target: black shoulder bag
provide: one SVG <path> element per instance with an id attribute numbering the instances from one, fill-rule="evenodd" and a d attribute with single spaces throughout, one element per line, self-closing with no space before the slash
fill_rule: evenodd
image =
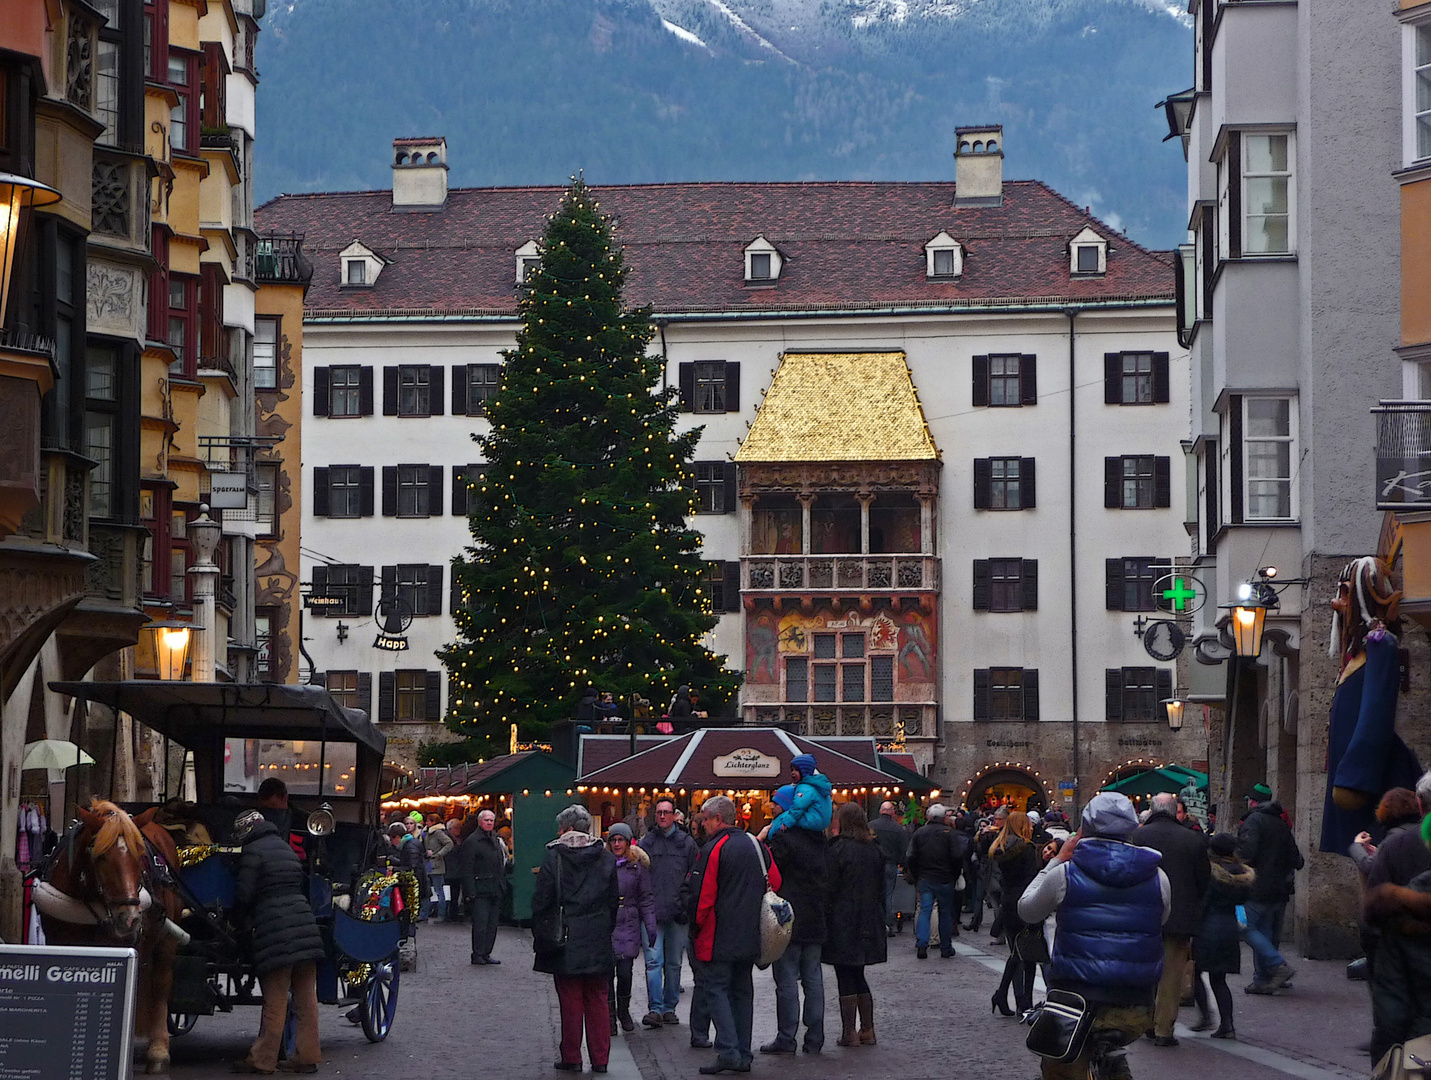
<path id="1" fill-rule="evenodd" d="M 1040 1057 L 1062 1063 L 1074 1062 L 1083 1051 L 1092 1027 L 1094 1014 L 1082 996 L 1068 991 L 1049 989 L 1045 1000 L 1032 1011 L 1033 1017 L 1026 1041 L 1026 1048 Z"/>
<path id="2" fill-rule="evenodd" d="M 534 949 L 539 952 L 550 953 L 561 951 L 568 941 L 568 929 L 562 892 L 562 866 L 563 860 L 558 852 L 556 871 L 556 908 L 554 914 L 545 915 L 539 924 L 535 925 L 533 937 Z"/>

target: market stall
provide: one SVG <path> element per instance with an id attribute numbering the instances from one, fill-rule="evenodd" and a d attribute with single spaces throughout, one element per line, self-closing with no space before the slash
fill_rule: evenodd
<path id="1" fill-rule="evenodd" d="M 514 860 L 510 916 L 518 922 L 530 920 L 534 879 L 532 871 L 541 864 L 546 843 L 556 836 L 555 816 L 575 799 L 573 768 L 544 752 L 530 751 L 506 755 L 466 765 L 420 770 L 416 784 L 390 794 L 381 804 L 385 813 L 395 810 L 440 814 L 444 821 L 489 809 L 495 813 L 500 828 L 509 828 Z"/>

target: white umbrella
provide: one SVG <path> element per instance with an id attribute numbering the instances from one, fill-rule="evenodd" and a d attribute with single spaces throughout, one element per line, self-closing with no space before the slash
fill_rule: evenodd
<path id="1" fill-rule="evenodd" d="M 57 769 L 62 770 L 81 765 L 94 764 L 94 759 L 73 742 L 65 740 L 47 740 L 26 744 L 22 764 L 22 770 L 41 769 Z"/>

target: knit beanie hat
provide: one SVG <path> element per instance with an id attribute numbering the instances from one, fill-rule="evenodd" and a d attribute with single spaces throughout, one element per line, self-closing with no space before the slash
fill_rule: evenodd
<path id="1" fill-rule="evenodd" d="M 789 810 L 793 803 L 795 789 L 793 785 L 788 784 L 781 787 L 774 792 L 772 796 L 772 800 L 782 811 Z"/>
<path id="2" fill-rule="evenodd" d="M 1211 853 L 1220 857 L 1227 857 L 1235 854 L 1236 844 L 1236 838 L 1232 833 L 1221 832 L 1213 835 L 1208 842 L 1209 849 Z"/>
<path id="3" fill-rule="evenodd" d="M 815 757 L 810 754 L 801 754 L 793 757 L 791 762 L 792 766 L 800 771 L 802 778 L 818 771 Z"/>
<path id="4" fill-rule="evenodd" d="M 1266 783 L 1257 783 L 1251 790 L 1249 797 L 1259 802 L 1271 801 L 1273 794 L 1272 790 Z"/>
<path id="5" fill-rule="evenodd" d="M 633 832 L 629 825 L 623 822 L 619 822 L 613 824 L 609 829 L 607 835 L 608 841 L 615 837 L 623 837 L 629 844 L 633 839 Z"/>

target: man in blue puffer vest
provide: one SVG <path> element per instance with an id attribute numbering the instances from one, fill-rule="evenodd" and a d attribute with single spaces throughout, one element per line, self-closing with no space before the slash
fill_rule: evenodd
<path id="1" fill-rule="evenodd" d="M 1081 830 L 1068 840 L 1027 888 L 1017 905 L 1020 917 L 1031 925 L 1057 913 L 1057 929 L 1047 974 L 1048 986 L 1082 995 L 1095 1013 L 1093 1031 L 1116 1032 L 1124 1047 L 1152 1029 L 1154 1000 L 1163 962 L 1162 926 L 1171 910 L 1171 887 L 1156 850 L 1134 846 L 1126 842 L 1138 823 L 1132 803 L 1123 795 L 1104 791 L 1093 798 L 1083 812 Z M 1088 1073 L 1088 1054 L 1066 1064 L 1043 1059 L 1043 1080 L 1086 1080 Z M 1108 1062 L 1107 1080 L 1132 1080 L 1126 1057 L 1120 1049 Z"/>

